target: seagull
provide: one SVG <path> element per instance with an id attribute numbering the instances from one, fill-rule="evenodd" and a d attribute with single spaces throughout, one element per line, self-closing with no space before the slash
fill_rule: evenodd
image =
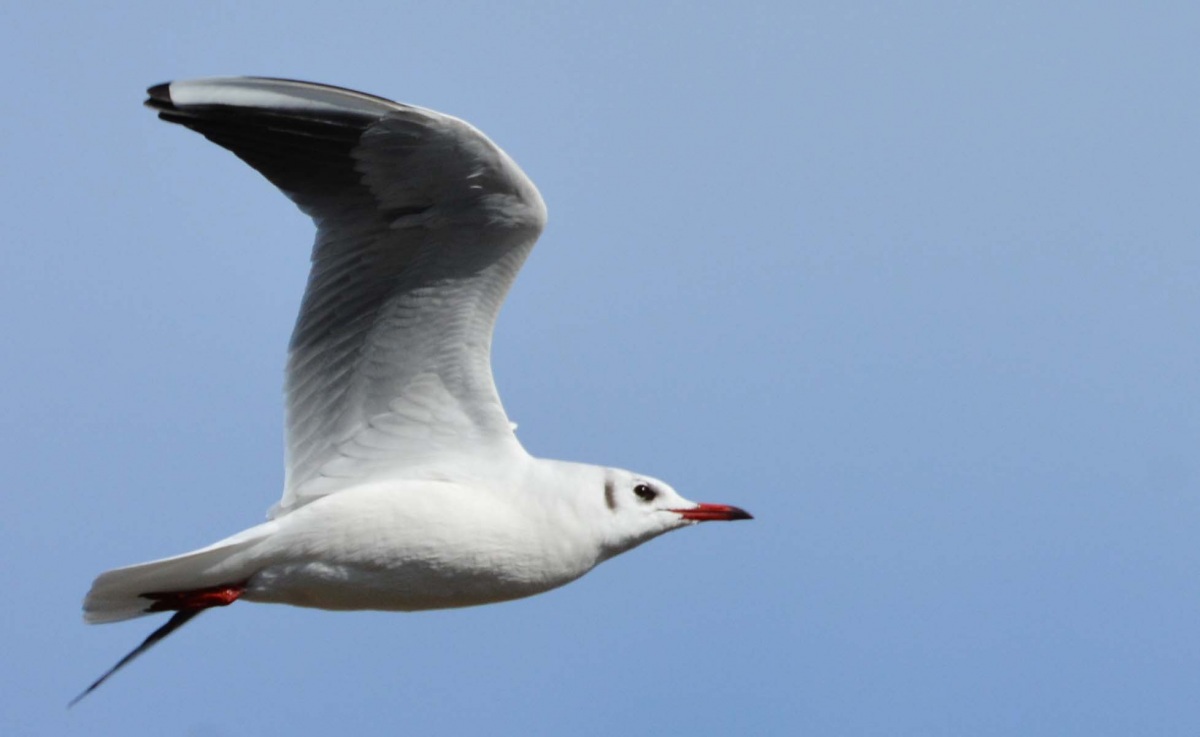
<path id="1" fill-rule="evenodd" d="M 170 611 L 170 619 L 71 702 L 76 703 L 136 657 L 205 610 L 246 601 L 335 610 L 415 611 L 481 605 L 535 595 L 574 581 L 600 563 L 667 532 L 706 521 L 751 519 L 740 507 L 688 501 L 662 480 L 623 469 L 535 458 L 522 447 L 497 393 L 489 364 L 493 327 L 504 297 L 546 223 L 547 210 L 537 188 L 510 157 L 477 129 L 456 117 L 348 89 L 286 79 L 238 77 L 178 81 L 150 87 L 146 103 L 163 120 L 192 129 L 245 161 L 290 198 L 317 226 L 311 271 L 289 346 L 286 376 L 286 470 L 282 499 L 269 511 L 267 521 L 193 552 L 104 572 L 96 578 L 82 605 L 86 623 L 106 623 Z"/>

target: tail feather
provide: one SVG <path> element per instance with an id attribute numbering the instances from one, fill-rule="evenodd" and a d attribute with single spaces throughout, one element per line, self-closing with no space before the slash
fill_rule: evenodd
<path id="1" fill-rule="evenodd" d="M 97 688 L 119 670 L 207 608 L 229 605 L 245 592 L 246 582 L 261 565 L 250 550 L 273 532 L 277 523 L 267 522 L 202 549 L 176 556 L 108 571 L 97 577 L 84 600 L 84 618 L 89 623 L 113 622 L 163 611 L 175 611 L 172 617 L 69 703 L 71 707 Z"/>
<path id="2" fill-rule="evenodd" d="M 243 554 L 273 531 L 274 522 L 267 522 L 202 549 L 172 557 L 111 570 L 97 577 L 83 603 L 85 621 L 93 624 L 114 622 L 138 617 L 164 609 L 155 607 L 155 602 L 150 593 L 192 591 L 226 585 L 231 581 L 245 581 L 254 573 L 251 557 Z"/>

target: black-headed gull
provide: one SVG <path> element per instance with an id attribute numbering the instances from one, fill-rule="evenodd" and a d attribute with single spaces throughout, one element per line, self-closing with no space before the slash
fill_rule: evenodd
<path id="1" fill-rule="evenodd" d="M 406 611 L 479 605 L 535 595 L 573 581 L 601 562 L 671 530 L 702 521 L 750 519 L 739 507 L 690 502 L 658 479 L 619 469 L 533 458 L 519 443 L 494 387 L 489 360 L 493 326 L 505 294 L 545 224 L 547 210 L 535 186 L 504 152 L 468 123 L 437 112 L 331 86 L 268 78 L 228 78 L 175 82 L 150 88 L 147 103 L 163 120 L 189 127 L 242 158 L 291 198 L 318 225 L 310 276 L 290 345 L 287 369 L 287 464 L 284 494 L 265 522 L 194 552 L 110 571 L 97 577 L 83 604 L 87 623 L 106 623 L 172 610 L 172 618 L 77 698 L 82 698 L 125 664 L 203 610 L 241 600 L 340 610 L 365 609 Z"/>

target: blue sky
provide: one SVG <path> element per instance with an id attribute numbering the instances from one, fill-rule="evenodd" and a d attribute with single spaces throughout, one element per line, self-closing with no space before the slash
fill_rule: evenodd
<path id="1" fill-rule="evenodd" d="M 0 628 L 0 733 L 30 735 L 624 734 L 1055 735 L 1195 734 L 1200 728 L 1200 460 L 1200 317 L 1199 12 L 1192 4 L 1044 3 L 847 3 L 363 4 L 356 10 L 217 1 L 188 11 L 154 3 L 107 5 L 9 3 L 0 8 L 0 66 L 6 103 L 0 121 L 5 229 L 0 291 L 6 349 L 0 367 L 4 471 Z M 744 505 L 756 521 L 673 532 L 550 594 L 488 608 L 416 614 L 339 613 L 244 604 L 205 614 L 68 713 L 64 703 L 150 631 L 153 621 L 86 628 L 78 607 L 92 576 L 104 569 L 192 549 L 259 521 L 282 487 L 281 383 L 284 351 L 305 276 L 312 227 L 282 195 L 230 154 L 140 108 L 144 87 L 173 78 L 255 73 L 333 83 L 445 111 L 471 121 L 504 147 L 541 187 L 552 220 L 504 308 L 494 344 L 497 381 L 526 448 L 541 456 L 619 465 L 662 477 L 690 498 Z"/>

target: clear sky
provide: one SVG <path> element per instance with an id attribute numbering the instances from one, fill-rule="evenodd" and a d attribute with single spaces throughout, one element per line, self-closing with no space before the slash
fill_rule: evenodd
<path id="1" fill-rule="evenodd" d="M 1194 735 L 1200 732 L 1200 145 L 1200 12 L 1194 3 L 795 3 L 369 3 L 355 9 L 250 3 L 9 3 L 0 6 L 0 192 L 3 208 L 0 533 L 0 733 L 7 735 L 731 735 Z M 259 521 L 282 489 L 281 385 L 284 350 L 305 277 L 312 226 L 282 195 L 230 154 L 140 107 L 145 86 L 175 78 L 253 73 L 335 83 L 465 117 L 505 148 L 541 187 L 551 223 L 512 292 L 495 337 L 496 380 L 525 446 L 536 455 L 617 465 L 662 477 L 692 499 L 741 505 L 757 520 L 674 532 L 539 598 L 469 610 L 408 614 L 338 613 L 244 604 L 203 615 L 68 713 L 65 703 L 157 625 L 151 620 L 89 628 L 80 619 L 81 596 L 100 570 L 193 549 Z"/>

